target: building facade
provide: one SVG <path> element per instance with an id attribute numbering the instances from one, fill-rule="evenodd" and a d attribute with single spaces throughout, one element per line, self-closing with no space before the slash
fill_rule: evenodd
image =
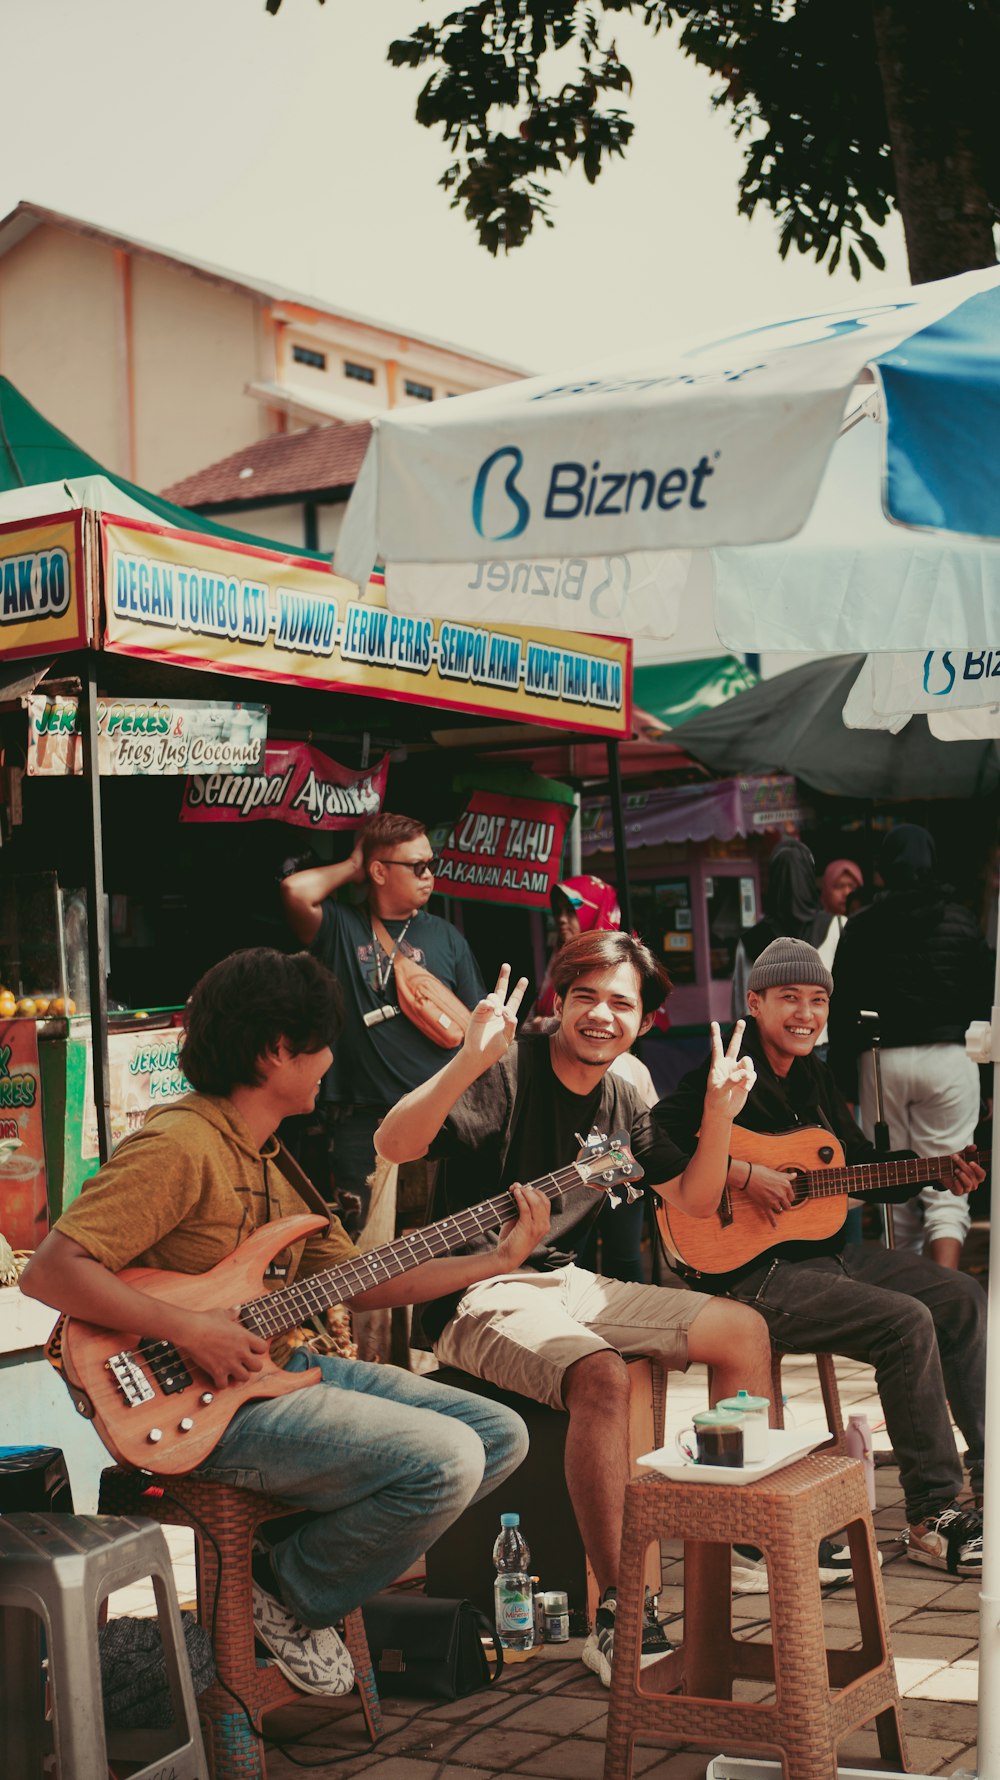
<path id="1" fill-rule="evenodd" d="M 0 221 L 0 372 L 73 440 L 114 471 L 157 491 L 268 436 L 324 422 L 363 422 L 381 410 L 484 388 L 522 375 L 520 369 L 400 330 L 30 203 L 23 203 Z"/>

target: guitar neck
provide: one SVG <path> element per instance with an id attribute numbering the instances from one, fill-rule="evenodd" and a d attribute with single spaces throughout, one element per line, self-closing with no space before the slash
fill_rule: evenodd
<path id="1" fill-rule="evenodd" d="M 398 1277 L 425 1261 L 452 1254 L 470 1241 L 517 1216 L 517 1205 L 509 1191 L 496 1197 L 306 1279 L 278 1289 L 241 1306 L 238 1314 L 245 1327 L 268 1339 L 391 1278 Z M 567 1189 L 581 1184 L 582 1175 L 574 1165 L 527 1183 L 555 1202 Z"/>
<path id="2" fill-rule="evenodd" d="M 817 1198 L 861 1194 L 899 1186 L 923 1184 L 933 1180 L 949 1181 L 955 1174 L 955 1165 L 951 1156 L 932 1158 L 917 1158 L 804 1171 L 798 1178 L 799 1184 L 807 1190 L 808 1196 Z M 974 1158 L 980 1165 L 988 1168 L 990 1158 L 986 1152 L 977 1151 Z"/>

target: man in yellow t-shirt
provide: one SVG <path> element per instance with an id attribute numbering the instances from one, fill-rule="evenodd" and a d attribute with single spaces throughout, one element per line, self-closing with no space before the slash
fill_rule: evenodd
<path id="1" fill-rule="evenodd" d="M 312 1110 L 340 1023 L 341 997 L 337 979 L 314 958 L 261 948 L 234 954 L 204 975 L 191 994 L 180 1062 L 196 1092 L 150 1116 L 143 1128 L 125 1140 L 59 1221 L 22 1275 L 21 1290 L 87 1323 L 170 1341 L 221 1389 L 261 1371 L 268 1344 L 232 1311 L 181 1309 L 116 1277 L 131 1263 L 190 1274 L 204 1274 L 257 1228 L 278 1218 L 317 1210 L 319 1198 L 273 1134 L 284 1118 Z M 293 1371 L 318 1364 L 323 1377 L 315 1387 L 241 1406 L 198 1474 L 263 1492 L 312 1513 L 254 1560 L 254 1622 L 258 1637 L 297 1686 L 319 1694 L 345 1691 L 352 1683 L 351 1663 L 332 1624 L 407 1569 L 471 1502 L 500 1483 L 525 1457 L 528 1435 L 520 1418 L 504 1407 L 399 1370 L 281 1347 L 279 1336 L 271 1355 Z M 355 1297 L 358 1307 L 376 1308 L 434 1297 L 520 1265 L 548 1228 L 549 1201 L 531 1188 L 514 1187 L 518 1218 L 505 1226 L 493 1256 L 451 1256 L 426 1262 Z M 284 1250 L 268 1270 L 287 1284 L 358 1254 L 336 1218 L 326 1231 Z"/>

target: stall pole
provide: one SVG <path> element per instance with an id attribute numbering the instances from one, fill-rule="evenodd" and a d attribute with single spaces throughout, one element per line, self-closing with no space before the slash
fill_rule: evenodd
<path id="1" fill-rule="evenodd" d="M 631 905 L 622 803 L 622 787 L 618 738 L 608 738 L 606 744 L 610 799 L 613 825 L 616 881 L 622 929 L 627 932 L 632 931 Z"/>
<path id="2" fill-rule="evenodd" d="M 82 677 L 78 721 L 81 738 L 86 817 L 90 843 L 87 862 L 88 954 L 94 1087 L 100 1163 L 104 1165 L 111 1153 L 110 1096 L 107 1001 L 108 962 L 105 936 L 102 819 L 99 767 L 97 695 L 93 657 L 88 655 Z"/>

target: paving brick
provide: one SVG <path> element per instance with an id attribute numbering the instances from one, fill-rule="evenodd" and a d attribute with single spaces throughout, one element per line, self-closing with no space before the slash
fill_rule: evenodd
<path id="1" fill-rule="evenodd" d="M 921 1623 L 918 1615 L 902 1630 L 892 1630 L 892 1647 L 895 1657 L 937 1657 L 943 1664 L 966 1659 L 975 1654 L 978 1648 L 977 1640 L 960 1637 L 948 1638 L 930 1634 L 923 1629 L 916 1629 Z"/>
<path id="2" fill-rule="evenodd" d="M 607 1709 L 607 1694 L 604 1700 L 562 1696 L 532 1701 L 516 1712 L 509 1721 L 516 1729 L 536 1729 L 552 1735 L 577 1735 L 587 1726 L 597 1723 L 602 1726 L 606 1723 Z"/>
<path id="3" fill-rule="evenodd" d="M 485 1767 L 491 1771 L 506 1774 L 553 1747 L 553 1739 L 534 1732 L 517 1731 L 506 1725 L 493 1725 L 485 1728 L 464 1742 L 460 1753 L 462 1764 Z M 575 1742 L 558 1745 L 575 1753 L 585 1752 L 589 1746 Z M 580 1770 L 573 1770 L 579 1780 L 586 1780 L 586 1776 Z"/>

